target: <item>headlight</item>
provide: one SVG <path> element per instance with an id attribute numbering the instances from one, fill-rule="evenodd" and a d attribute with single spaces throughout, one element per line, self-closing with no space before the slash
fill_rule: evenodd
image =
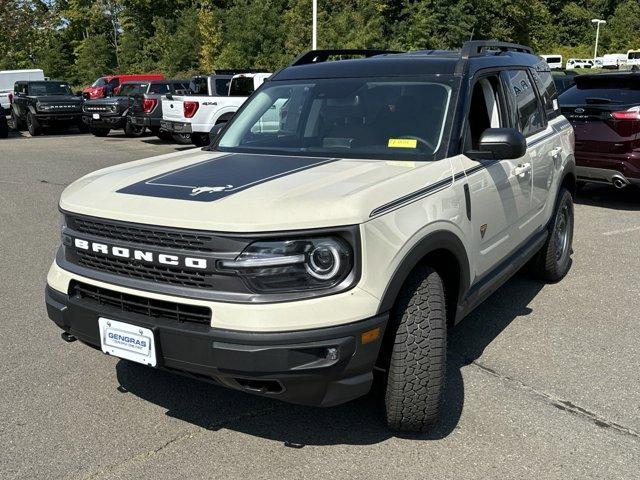
<path id="1" fill-rule="evenodd" d="M 354 264 L 353 250 L 347 241 L 339 237 L 318 237 L 279 241 L 260 241 L 250 244 L 235 260 L 224 260 L 219 262 L 219 268 L 223 271 L 232 271 L 241 276 L 251 289 L 258 293 L 292 292 L 331 288 L 343 282 L 353 270 Z"/>

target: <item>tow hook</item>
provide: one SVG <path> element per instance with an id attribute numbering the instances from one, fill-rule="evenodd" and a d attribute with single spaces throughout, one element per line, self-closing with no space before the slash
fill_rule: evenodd
<path id="1" fill-rule="evenodd" d="M 62 332 L 61 334 L 61 338 L 66 342 L 71 343 L 76 341 L 77 339 L 76 337 L 72 335 L 67 332 Z"/>

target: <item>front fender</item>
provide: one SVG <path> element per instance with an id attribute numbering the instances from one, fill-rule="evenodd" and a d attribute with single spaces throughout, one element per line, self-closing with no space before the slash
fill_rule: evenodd
<path id="1" fill-rule="evenodd" d="M 458 303 L 468 290 L 470 282 L 470 270 L 468 256 L 462 240 L 454 233 L 448 230 L 439 230 L 427 234 L 421 239 L 405 254 L 387 285 L 380 303 L 379 312 L 385 312 L 391 309 L 399 292 L 412 270 L 429 254 L 438 250 L 445 250 L 454 256 L 457 262 L 459 287 L 458 292 Z"/>

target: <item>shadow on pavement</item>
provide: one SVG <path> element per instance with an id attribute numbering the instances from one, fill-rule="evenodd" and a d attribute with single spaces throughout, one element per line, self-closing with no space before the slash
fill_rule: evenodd
<path id="1" fill-rule="evenodd" d="M 277 441 L 302 445 L 335 445 L 342 444 L 365 445 L 378 443 L 395 435 L 418 440 L 435 440 L 447 437 L 457 427 L 464 404 L 464 387 L 461 368 L 479 358 L 485 349 L 515 318 L 532 312 L 527 306 L 544 285 L 528 279 L 521 274 L 505 285 L 473 313 L 450 332 L 447 379 L 441 421 L 427 433 L 398 435 L 388 430 L 384 422 L 382 406 L 382 383 L 379 378 L 369 395 L 341 406 L 325 409 L 296 406 L 231 390 L 159 370 L 154 370 L 131 362 L 121 361 L 116 366 L 118 382 L 128 392 L 167 410 L 167 415 L 213 431 L 223 428 Z"/>
<path id="2" fill-rule="evenodd" d="M 579 191 L 575 203 L 577 204 L 626 211 L 640 211 L 640 188 L 633 186 L 628 186 L 622 190 L 618 190 L 611 186 L 598 184 L 588 184 Z"/>

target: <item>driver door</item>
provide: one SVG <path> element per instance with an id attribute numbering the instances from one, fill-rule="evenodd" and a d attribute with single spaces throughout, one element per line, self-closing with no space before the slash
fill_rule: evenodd
<path id="1" fill-rule="evenodd" d="M 530 216 L 531 209 L 532 179 L 531 171 L 527 170 L 528 154 L 519 159 L 499 160 L 475 159 L 473 153 L 477 147 L 482 133 L 488 128 L 513 128 L 512 109 L 504 81 L 499 73 L 476 77 L 466 121 L 467 125 L 463 161 L 469 189 L 471 208 L 471 238 L 475 256 L 475 273 L 476 279 L 483 277 L 513 253 L 523 241 L 522 228 Z"/>

